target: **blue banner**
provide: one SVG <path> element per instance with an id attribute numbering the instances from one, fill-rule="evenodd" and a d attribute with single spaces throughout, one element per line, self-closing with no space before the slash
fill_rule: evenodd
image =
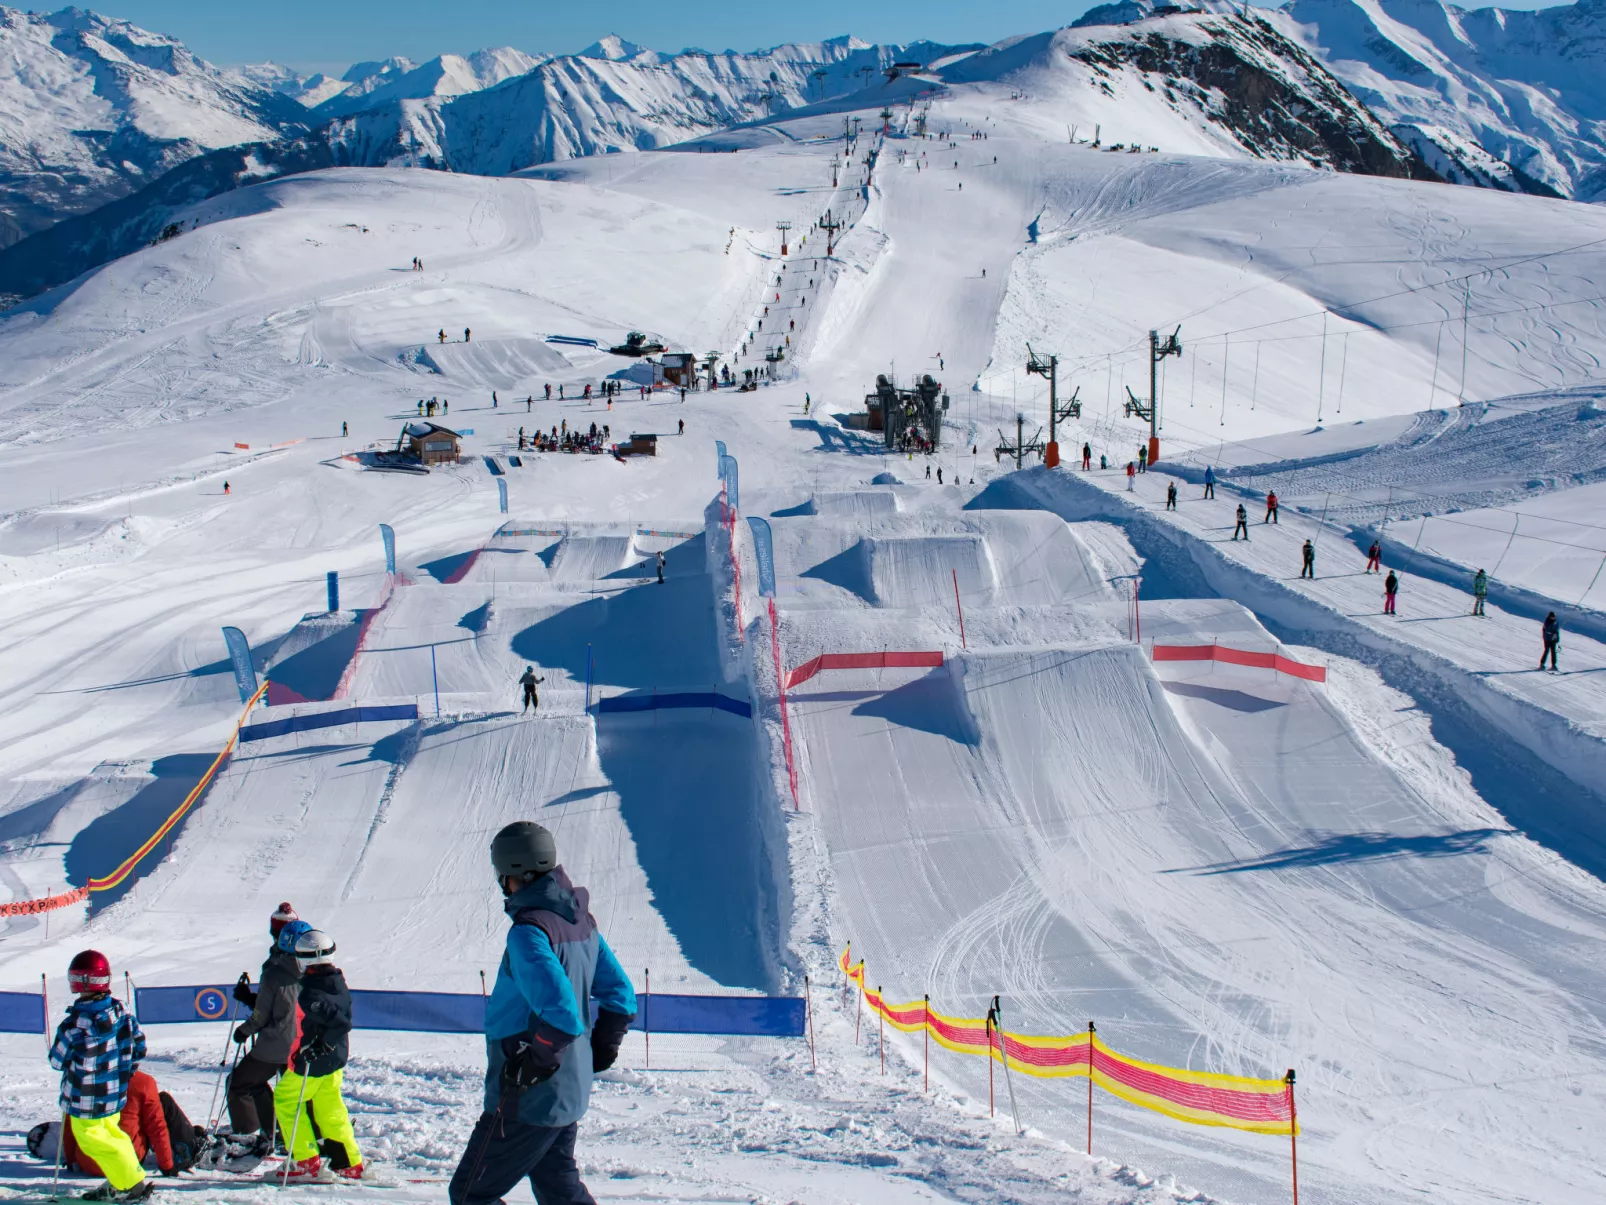
<path id="1" fill-rule="evenodd" d="M 802 998 L 675 995 L 638 995 L 638 1013 L 630 1028 L 654 1033 L 802 1037 L 806 1030 L 805 1002 Z M 483 1033 L 485 999 L 479 994 L 352 990 L 353 1025 L 358 1029 L 454 1033 Z M 141 1025 L 209 1022 L 244 1014 L 232 999 L 232 984 L 174 987 L 138 987 L 135 992 L 135 1011 Z M 15 1032 L 44 1032 L 42 998 L 33 995 L 37 1008 L 35 1029 Z"/>
<path id="2" fill-rule="evenodd" d="M 752 532 L 755 556 L 758 568 L 758 589 L 761 597 L 775 598 L 775 575 L 774 571 L 772 531 L 766 519 L 758 517 L 749 517 L 748 522 Z"/>
<path id="3" fill-rule="evenodd" d="M 725 472 L 725 461 L 727 457 L 726 446 L 723 440 L 716 440 L 716 452 L 717 454 L 716 465 L 717 474 L 722 480 Z"/>
<path id="4" fill-rule="evenodd" d="M 396 705 L 372 705 L 286 717 L 244 726 L 239 730 L 239 739 L 242 743 L 286 735 L 291 733 L 359 723 L 418 719 L 417 704 L 412 703 Z"/>
<path id="5" fill-rule="evenodd" d="M 5 991 L 0 991 L 0 1032 L 38 1034 L 46 1032 L 46 1019 L 44 999 L 41 994 Z"/>
<path id="6" fill-rule="evenodd" d="M 500 513 L 504 514 L 508 513 L 508 490 L 506 478 L 499 476 L 496 480 L 499 497 L 499 505 Z"/>
<path id="7" fill-rule="evenodd" d="M 258 685 L 250 648 L 243 632 L 236 627 L 224 627 L 222 631 L 231 661 L 242 703 L 247 701 L 256 693 Z"/>
<path id="8" fill-rule="evenodd" d="M 733 509 L 739 509 L 738 468 L 736 458 L 726 455 L 722 460 L 722 477 L 726 486 L 726 499 L 729 506 Z"/>
<path id="9" fill-rule="evenodd" d="M 392 575 L 396 573 L 395 535 L 393 528 L 387 524 L 380 524 L 379 528 L 384 548 L 385 556 L 386 572 Z"/>
<path id="10" fill-rule="evenodd" d="M 330 614 L 340 611 L 339 600 L 339 583 L 337 571 L 330 571 L 326 573 L 327 610 Z"/>
<path id="11" fill-rule="evenodd" d="M 670 709 L 717 709 L 746 718 L 752 716 L 749 702 L 712 692 L 654 693 L 625 694 L 600 698 L 595 706 L 598 713 L 615 713 Z"/>

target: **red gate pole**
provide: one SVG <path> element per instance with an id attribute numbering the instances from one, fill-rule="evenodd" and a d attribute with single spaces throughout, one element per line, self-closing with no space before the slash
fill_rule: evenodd
<path id="1" fill-rule="evenodd" d="M 792 735 L 790 730 L 785 681 L 778 641 L 778 620 L 773 597 L 768 600 L 768 609 L 772 633 L 772 653 L 777 680 L 778 698 L 782 724 L 784 752 L 790 790 L 794 800 L 794 810 L 800 810 L 799 794 Z"/>
<path id="2" fill-rule="evenodd" d="M 924 1068 L 923 1091 L 929 1091 L 929 1056 L 930 1022 L 929 993 L 924 996 L 924 1026 L 923 1030 L 924 1048 Z"/>
<path id="3" fill-rule="evenodd" d="M 962 648 L 969 648 L 966 642 L 962 608 L 957 580 L 957 568 L 951 570 L 953 578 L 955 596 L 962 642 Z"/>
<path id="4" fill-rule="evenodd" d="M 806 1013 L 811 1059 L 811 1070 L 817 1070 L 817 1064 L 814 1031 L 812 1020 L 812 1009 L 810 983 L 809 977 L 805 974 L 805 991 Z"/>
<path id="5" fill-rule="evenodd" d="M 1297 1148 L 1297 1112 L 1295 1106 L 1295 1069 L 1288 1069 L 1286 1077 L 1287 1092 L 1290 1117 L 1290 1144 L 1293 1193 L 1293 1205 L 1298 1205 Z"/>
<path id="6" fill-rule="evenodd" d="M 1088 1082 L 1087 1105 L 1087 1153 L 1090 1158 L 1092 1154 L 1092 1125 L 1093 1091 L 1094 1081 L 1093 1076 L 1095 1052 L 1094 1040 L 1096 1032 L 1094 1022 L 1089 1021 L 1088 1026 L 1089 1039 L 1088 1044 Z"/>

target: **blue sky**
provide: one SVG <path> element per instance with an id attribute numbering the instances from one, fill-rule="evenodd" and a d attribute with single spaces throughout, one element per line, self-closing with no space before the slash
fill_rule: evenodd
<path id="1" fill-rule="evenodd" d="M 606 3 L 554 3 L 531 0 L 102 0 L 77 0 L 82 5 L 179 38 L 200 56 L 223 66 L 270 59 L 306 70 L 339 71 L 352 62 L 401 54 L 420 61 L 442 53 L 509 45 L 531 52 L 572 53 L 611 32 L 656 49 L 673 51 L 688 46 L 745 50 L 850 33 L 871 41 L 909 41 L 922 38 L 948 42 L 994 41 L 1005 36 L 1060 27 L 1087 9 L 1094 0 L 1025 0 L 989 5 L 947 0 L 885 0 L 869 5 L 848 0 L 816 0 L 812 3 L 709 3 L 703 0 L 616 0 Z M 1505 0 L 1502 7 L 1541 8 L 1542 0 Z"/>

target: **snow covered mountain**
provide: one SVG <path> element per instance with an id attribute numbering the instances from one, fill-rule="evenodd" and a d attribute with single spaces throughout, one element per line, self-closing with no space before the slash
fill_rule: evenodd
<path id="1" fill-rule="evenodd" d="M 235 144 L 272 141 L 307 130 L 307 114 L 301 106 L 255 79 L 219 70 L 193 56 L 180 42 L 121 21 L 70 7 L 48 16 L 0 6 L 0 245 L 6 245 L 72 214 L 85 212 L 133 191 L 201 153 Z"/>
<path id="2" fill-rule="evenodd" d="M 1272 20 L 1324 57 L 1332 71 L 1445 178 L 1457 182 L 1595 201 L 1606 193 L 1606 2 L 1591 0 L 1531 12 L 1490 8 L 1470 10 L 1436 0 L 1294 0 Z"/>

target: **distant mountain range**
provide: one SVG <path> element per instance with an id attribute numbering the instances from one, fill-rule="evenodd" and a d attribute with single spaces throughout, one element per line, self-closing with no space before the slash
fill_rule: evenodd
<path id="1" fill-rule="evenodd" d="M 503 174 L 576 156 L 664 147 L 813 107 L 907 101 L 909 89 L 890 90 L 889 75 L 916 73 L 926 91 L 975 84 L 1029 97 L 1046 128 L 1099 128 L 1167 150 L 1300 161 L 1336 170 L 1401 175 L 1592 200 L 1606 192 L 1606 0 L 1530 12 L 1462 9 L 1433 0 L 1293 0 L 1285 9 L 1245 9 L 1227 0 L 1156 6 L 1152 0 L 1118 0 L 1091 10 L 1068 29 L 983 45 L 873 45 L 847 37 L 747 53 L 686 50 L 668 55 L 610 35 L 575 55 L 551 56 L 503 48 L 415 63 L 401 58 L 355 64 L 340 77 L 304 76 L 273 64 L 226 70 L 207 64 L 171 38 L 77 8 L 44 15 L 0 7 L 0 248 L 0 298 L 26 297 L 160 234 L 180 207 L 263 176 L 331 165 L 411 165 L 466 173 Z"/>

